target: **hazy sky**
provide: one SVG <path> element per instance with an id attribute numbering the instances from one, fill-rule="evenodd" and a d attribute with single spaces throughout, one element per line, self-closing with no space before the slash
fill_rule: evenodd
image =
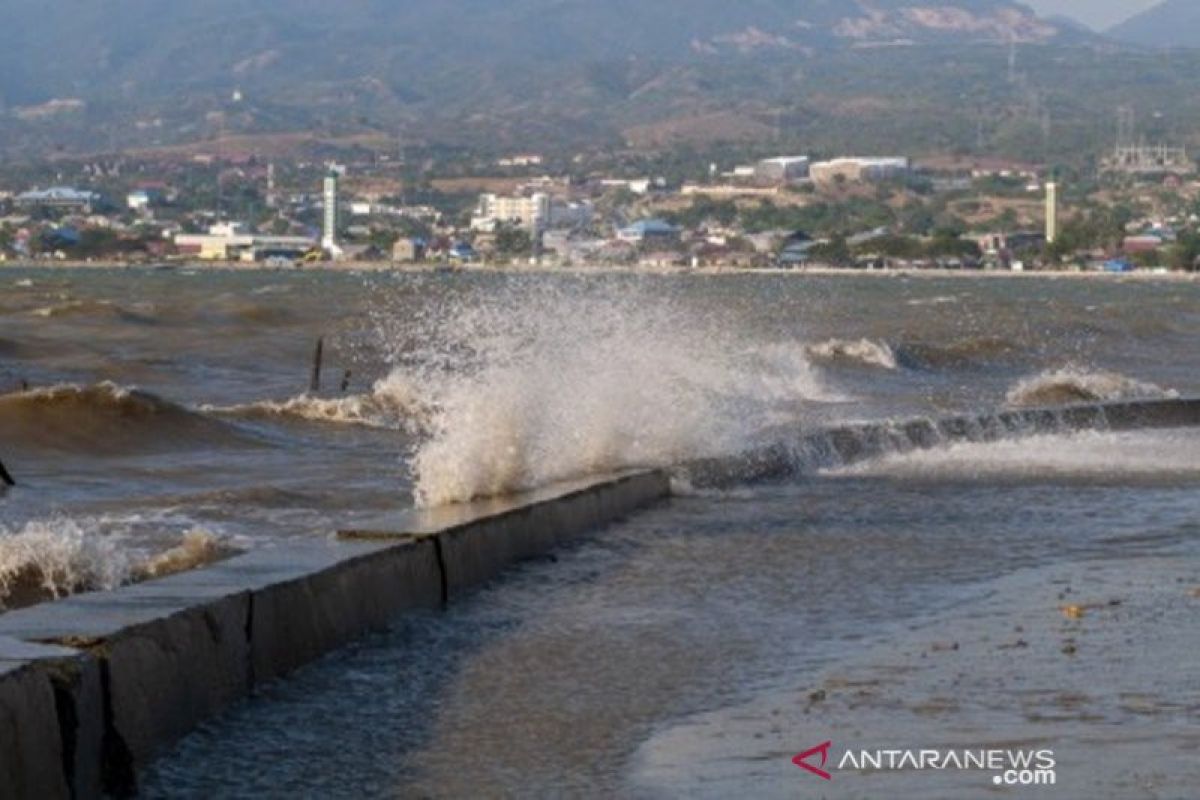
<path id="1" fill-rule="evenodd" d="M 1162 0 L 1023 0 L 1042 14 L 1065 14 L 1097 29 L 1104 29 L 1131 16 L 1136 13 L 1158 4 Z"/>

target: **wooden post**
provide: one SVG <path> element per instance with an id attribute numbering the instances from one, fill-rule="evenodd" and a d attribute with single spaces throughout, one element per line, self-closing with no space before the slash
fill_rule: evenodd
<path id="1" fill-rule="evenodd" d="M 322 365 L 323 355 L 323 337 L 319 337 L 316 344 L 313 360 L 310 383 L 310 392 L 315 393 L 320 391 Z"/>
<path id="2" fill-rule="evenodd" d="M 16 484 L 14 480 L 9 473 L 2 462 L 0 462 L 0 485 L 5 486 L 15 486 Z"/>

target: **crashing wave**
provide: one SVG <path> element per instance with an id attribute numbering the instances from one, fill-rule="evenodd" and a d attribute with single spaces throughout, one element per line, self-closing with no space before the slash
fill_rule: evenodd
<path id="1" fill-rule="evenodd" d="M 418 331 L 392 331 L 391 340 L 404 342 L 405 364 L 395 374 L 427 390 L 430 431 L 412 455 L 416 502 L 425 508 L 529 489 L 560 480 L 640 466 L 660 466 L 743 451 L 771 424 L 803 414 L 804 404 L 830 399 L 802 349 L 790 343 L 765 344 L 744 338 L 743 327 L 715 312 L 702 315 L 636 283 L 599 284 L 565 279 L 553 284 L 515 279 L 488 296 L 441 307 L 436 315 L 413 321 Z"/>
<path id="2" fill-rule="evenodd" d="M 44 599 L 53 599 L 86 589 L 112 589 L 127 580 L 132 568 L 132 560 L 113 538 L 96 535 L 71 518 L 27 522 L 23 528 L 13 534 L 0 531 L 0 603 L 5 607 L 25 606 Z"/>
<path id="3" fill-rule="evenodd" d="M 180 544 L 163 552 L 147 556 L 125 545 L 120 536 L 103 532 L 104 521 L 57 518 L 28 521 L 19 530 L 9 531 L 0 526 L 0 609 L 17 608 L 82 592 L 113 589 L 126 583 L 174 574 L 217 561 L 233 552 L 215 534 L 198 529 L 185 533 Z"/>
<path id="4" fill-rule="evenodd" d="M 897 368 L 896 356 L 891 347 L 885 342 L 878 342 L 865 338 L 857 340 L 831 339 L 817 344 L 810 345 L 805 349 L 810 357 L 818 361 L 833 363 L 840 362 L 863 366 L 893 370 Z"/>
<path id="5" fill-rule="evenodd" d="M 1143 382 L 1115 372 L 1099 370 L 1091 371 L 1079 367 L 1070 366 L 1059 369 L 1049 370 L 1020 381 L 1008 391 L 1006 398 L 1007 404 L 1014 407 L 1025 407 L 1124 400 L 1169 399 L 1179 397 L 1178 393 L 1149 382 Z"/>
<path id="6" fill-rule="evenodd" d="M 207 413 L 247 418 L 269 419 L 277 418 L 334 424 L 346 424 L 385 429 L 422 430 L 432 413 L 414 387 L 399 374 L 394 373 L 374 384 L 370 393 L 334 398 L 326 398 L 304 395 L 281 401 L 261 401 L 231 406 L 205 406 L 200 409 Z"/>

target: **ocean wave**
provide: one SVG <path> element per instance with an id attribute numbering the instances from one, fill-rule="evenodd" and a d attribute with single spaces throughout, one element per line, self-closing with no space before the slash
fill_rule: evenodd
<path id="1" fill-rule="evenodd" d="M 1006 403 L 1014 407 L 1028 407 L 1077 403 L 1133 400 L 1178 398 L 1178 393 L 1149 382 L 1144 382 L 1115 372 L 1100 370 L 1089 370 L 1074 366 L 1068 366 L 1063 368 L 1048 370 L 1020 381 L 1007 392 Z"/>
<path id="2" fill-rule="evenodd" d="M 957 295 L 940 295 L 927 298 L 920 298 L 910 299 L 906 301 L 906 305 L 917 307 L 937 305 L 956 304 L 961 301 Z"/>
<path id="3" fill-rule="evenodd" d="M 19 607 L 89 589 L 112 589 L 127 580 L 133 563 L 129 553 L 122 549 L 116 539 L 96 534 L 70 518 L 31 521 L 15 532 L 0 531 L 0 608 Z"/>
<path id="4" fill-rule="evenodd" d="M 817 344 L 809 345 L 805 350 L 811 358 L 818 361 L 833 363 L 844 363 L 893 370 L 897 368 L 896 356 L 891 347 L 885 342 L 877 342 L 869 339 L 847 340 L 834 338 Z"/>
<path id="5" fill-rule="evenodd" d="M 143 310 L 130 309 L 108 300 L 84 299 L 70 299 L 53 305 L 36 308 L 29 312 L 31 315 L 51 319 L 78 317 L 93 317 L 118 320 L 135 324 L 148 325 L 156 324 L 158 320 L 154 315 Z"/>
<path id="6" fill-rule="evenodd" d="M 100 519 L 79 520 L 67 517 L 29 521 L 17 530 L 0 529 L 0 609 L 17 608 L 82 592 L 113 589 L 123 584 L 174 574 L 214 562 L 235 552 L 216 535 L 203 529 L 193 529 L 183 534 L 179 544 L 157 553 L 147 554 L 138 548 L 130 547 L 122 536 L 105 529 L 123 526 L 119 521 Z"/>
<path id="7" fill-rule="evenodd" d="M 515 279 L 487 296 L 445 305 L 424 319 L 394 315 L 417 330 L 382 331 L 393 341 L 403 342 L 404 365 L 393 376 L 423 388 L 431 414 L 428 434 L 420 441 L 411 458 L 417 504 L 428 507 L 525 490 L 560 480 L 640 466 L 661 466 L 742 451 L 772 422 L 804 414 L 806 403 L 832 399 L 802 349 L 793 343 L 749 341 L 742 327 L 714 312 L 702 315 L 657 292 L 643 291 L 638 284 L 599 284 L 563 279 L 552 284 Z"/>
<path id="8" fill-rule="evenodd" d="M 130 572 L 130 580 L 136 582 L 163 577 L 184 572 L 222 560 L 238 552 L 235 548 L 230 547 L 223 539 L 209 531 L 202 529 L 195 529 L 185 533 L 180 544 L 135 564 Z"/>
<path id="9" fill-rule="evenodd" d="M 1004 337 L 980 336 L 954 340 L 942 343 L 906 343 L 895 347 L 896 360 L 902 365 L 910 368 L 934 370 L 970 368 L 1012 360 L 1022 349 L 1018 343 Z"/>
<path id="10" fill-rule="evenodd" d="M 417 431 L 423 430 L 432 413 L 413 386 L 397 373 L 375 383 L 371 392 L 337 398 L 325 398 L 303 395 L 281 401 L 266 400 L 230 406 L 204 406 L 200 409 L 205 413 L 255 419 L 289 419 L 334 424 L 344 424 L 383 429 Z"/>
<path id="11" fill-rule="evenodd" d="M 96 454 L 116 452 L 154 452 L 186 445 L 229 443 L 242 438 L 233 428 L 147 392 L 123 387 L 109 381 L 91 385 L 63 384 L 0 395 L 0 439 L 19 442 L 33 447 Z"/>

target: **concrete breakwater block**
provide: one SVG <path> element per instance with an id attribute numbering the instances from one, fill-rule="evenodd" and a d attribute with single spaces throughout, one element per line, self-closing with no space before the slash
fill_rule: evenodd
<path id="1" fill-rule="evenodd" d="M 662 473 L 632 473 L 553 487 L 513 498 L 391 518 L 375 533 L 346 534 L 335 540 L 307 541 L 253 552 L 197 570 L 104 593 L 85 594 L 0 615 L 0 799 L 117 796 L 135 793 L 138 771 L 194 727 L 250 693 L 254 686 L 281 676 L 370 631 L 384 629 L 405 610 L 440 607 L 455 592 L 492 577 L 514 561 L 541 554 L 591 528 L 605 524 L 669 494 L 669 481 Z"/>
<path id="2" fill-rule="evenodd" d="M 0 616 L 0 635 L 75 648 L 97 665 L 105 700 L 101 709 L 79 709 L 80 715 L 99 712 L 105 738 L 104 762 L 106 787 L 119 792 L 138 769 L 197 724 L 246 694 L 250 689 L 249 648 L 244 634 L 250 595 L 242 590 L 215 591 L 206 587 L 179 586 L 169 579 L 103 593 L 82 595 Z"/>
<path id="3" fill-rule="evenodd" d="M 67 648 L 40 645 L 0 636 L 0 794 L 6 798 L 94 797 L 100 795 L 103 734 L 101 706 L 103 702 L 98 663 L 84 655 Z"/>
<path id="4" fill-rule="evenodd" d="M 403 611 L 440 607 L 442 600 L 442 580 L 433 542 L 405 542 L 397 544 L 365 543 L 342 543 L 337 548 L 325 545 L 254 552 L 212 571 L 215 576 L 227 575 L 254 584 L 247 634 L 250 645 L 252 677 L 256 683 L 278 678 L 328 652 L 370 632 L 384 629 Z"/>
<path id="5" fill-rule="evenodd" d="M 600 480 L 567 482 L 513 497 L 489 500 L 426 512 L 409 512 L 389 520 L 381 520 L 377 527 L 340 532 L 339 538 L 354 541 L 396 541 L 432 542 L 435 546 L 445 584 L 444 591 L 447 601 L 498 576 L 511 564 L 543 555 L 593 529 L 616 520 L 671 494 L 669 479 L 662 471 L 627 472 Z"/>

